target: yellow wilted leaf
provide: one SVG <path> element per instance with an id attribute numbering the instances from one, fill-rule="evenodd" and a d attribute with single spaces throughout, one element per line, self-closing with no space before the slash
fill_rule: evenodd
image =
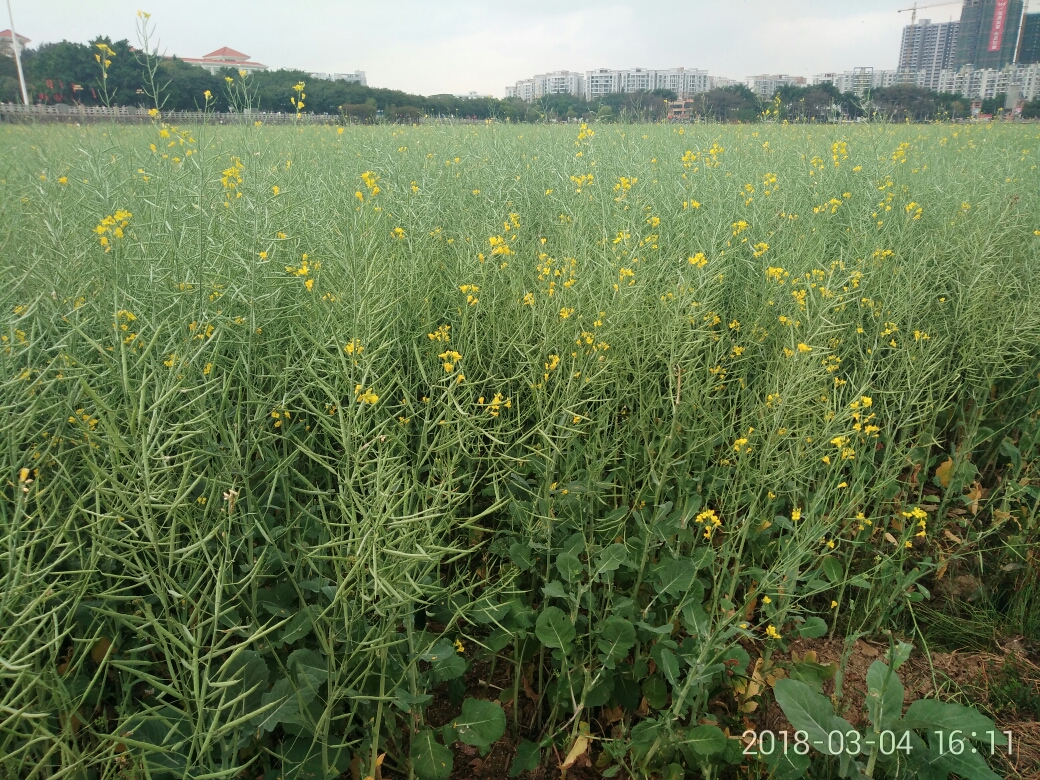
<path id="1" fill-rule="evenodd" d="M 584 735 L 579 735 L 567 755 L 564 762 L 560 767 L 561 770 L 569 769 L 581 755 L 585 753 L 589 745 L 589 739 Z"/>
<path id="2" fill-rule="evenodd" d="M 944 530 L 944 536 L 949 540 L 954 542 L 958 544 L 964 544 L 964 541 L 958 536 L 947 529 L 948 530 Z"/>
<path id="3" fill-rule="evenodd" d="M 95 663 L 100 665 L 108 654 L 110 648 L 112 643 L 110 639 L 106 637 L 101 637 L 95 644 L 91 650 L 91 658 Z"/>
<path id="4" fill-rule="evenodd" d="M 751 698 L 759 694 L 764 686 L 764 680 L 762 674 L 763 660 L 760 656 L 756 661 L 750 680 L 740 682 L 740 689 L 738 693 L 742 694 L 743 702 L 740 707 L 740 711 L 746 713 L 753 713 L 758 707 L 758 702 L 750 701 Z M 737 691 L 737 685 L 735 682 L 733 690 Z"/>
<path id="5" fill-rule="evenodd" d="M 948 487 L 950 483 L 952 475 L 953 461 L 950 457 L 936 469 L 935 476 L 943 487 Z"/>
<path id="6" fill-rule="evenodd" d="M 891 533 L 887 532 L 884 534 L 884 538 L 891 543 L 895 545 L 899 545 L 897 540 Z"/>
<path id="7" fill-rule="evenodd" d="M 976 481 L 973 485 L 971 490 L 967 493 L 967 498 L 971 500 L 968 506 L 973 515 L 977 515 L 979 511 L 979 501 L 983 496 L 981 485 Z"/>

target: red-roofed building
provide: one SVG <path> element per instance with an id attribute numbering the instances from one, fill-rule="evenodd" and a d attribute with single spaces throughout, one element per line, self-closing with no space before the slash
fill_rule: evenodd
<path id="1" fill-rule="evenodd" d="M 227 47 L 223 47 L 199 58 L 182 58 L 184 62 L 201 66 L 215 74 L 224 68 L 231 68 L 236 70 L 255 71 L 266 70 L 267 66 L 261 63 L 250 61 L 249 55 Z"/>
<path id="2" fill-rule="evenodd" d="M 14 54 L 12 43 L 12 32 L 9 28 L 0 32 L 0 54 L 13 58 Z M 24 50 L 32 40 L 20 34 L 16 34 L 19 46 L 19 51 Z"/>

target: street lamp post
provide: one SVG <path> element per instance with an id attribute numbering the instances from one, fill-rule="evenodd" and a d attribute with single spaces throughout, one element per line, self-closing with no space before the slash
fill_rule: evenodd
<path id="1" fill-rule="evenodd" d="M 13 19 L 13 14 L 11 8 L 10 0 L 6 0 L 9 14 L 11 35 L 13 49 L 23 100 L 23 104 L 27 106 L 29 103 L 25 80 L 21 62 L 19 45 Z"/>

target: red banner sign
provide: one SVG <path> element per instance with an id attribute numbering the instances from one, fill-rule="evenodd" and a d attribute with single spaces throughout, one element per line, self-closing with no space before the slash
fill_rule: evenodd
<path id="1" fill-rule="evenodd" d="M 1007 20 L 1009 0 L 996 0 L 995 10 L 989 40 L 989 52 L 997 52 L 1001 50 Z"/>

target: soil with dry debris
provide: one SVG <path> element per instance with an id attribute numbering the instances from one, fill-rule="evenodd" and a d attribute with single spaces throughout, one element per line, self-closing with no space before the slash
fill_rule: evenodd
<path id="1" fill-rule="evenodd" d="M 1035 710 L 1023 711 L 1008 702 L 1008 687 L 1023 686 L 1026 690 L 1016 692 L 1018 700 L 1025 699 L 1035 706 L 1040 704 L 1040 667 L 1029 658 L 1020 645 L 1011 643 L 1002 654 L 971 652 L 916 654 L 899 670 L 905 689 L 904 709 L 917 699 L 934 698 L 974 705 L 993 717 L 1000 731 L 1012 731 L 1013 752 L 1011 756 L 999 754 L 1007 777 L 1025 780 L 1040 780 L 1040 724 Z M 888 646 L 859 640 L 853 646 L 843 668 L 841 697 L 836 712 L 854 725 L 861 728 L 867 724 L 865 705 L 867 671 L 872 663 L 887 654 Z M 845 643 L 840 638 L 792 641 L 788 654 L 772 656 L 774 663 L 791 660 L 792 655 L 801 658 L 807 652 L 814 653 L 820 664 L 838 663 L 840 669 Z M 762 716 L 757 728 L 778 731 L 791 728 L 778 705 L 771 701 Z M 835 694 L 836 680 L 831 680 L 824 684 L 824 694 Z"/>

